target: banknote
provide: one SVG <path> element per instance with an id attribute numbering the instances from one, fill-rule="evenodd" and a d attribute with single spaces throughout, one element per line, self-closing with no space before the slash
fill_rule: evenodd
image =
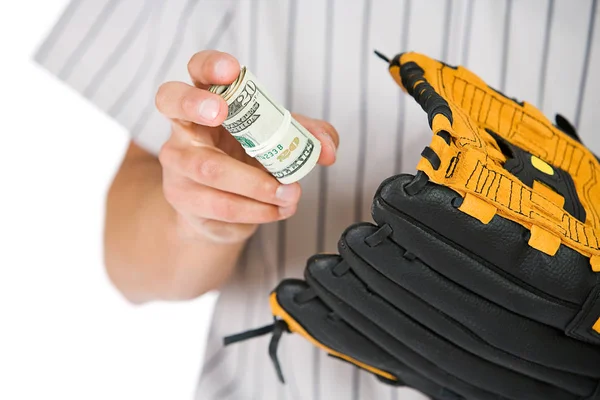
<path id="1" fill-rule="evenodd" d="M 315 166 L 320 154 L 321 146 L 319 141 L 290 115 L 289 111 L 271 97 L 257 79 L 246 67 L 242 65 L 239 77 L 231 85 L 214 85 L 209 88 L 210 92 L 221 95 L 228 104 L 228 116 L 222 125 L 241 145 L 249 156 L 256 158 L 276 179 L 283 183 L 291 183 L 299 180 L 308 174 Z"/>

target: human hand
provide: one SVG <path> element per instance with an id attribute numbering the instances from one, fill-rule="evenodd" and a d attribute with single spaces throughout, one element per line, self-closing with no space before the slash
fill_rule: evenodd
<path id="1" fill-rule="evenodd" d="M 302 189 L 298 183 L 282 185 L 261 166 L 258 161 L 248 156 L 238 142 L 221 125 L 227 116 L 228 108 L 225 100 L 207 90 L 211 84 L 230 85 L 237 77 L 240 70 L 240 63 L 232 55 L 212 50 L 206 50 L 195 54 L 188 63 L 188 70 L 194 86 L 181 82 L 169 82 L 162 84 L 156 95 L 156 106 L 161 113 L 171 119 L 172 130 L 170 138 L 161 149 L 159 157 L 163 170 L 163 190 L 166 199 L 177 212 L 178 224 L 186 235 L 194 236 L 198 234 L 219 243 L 234 243 L 243 241 L 252 235 L 258 225 L 288 218 L 295 213 Z M 327 122 L 293 114 L 294 118 L 315 136 L 323 144 L 318 164 L 327 165 L 334 164 L 339 137 L 335 129 Z"/>

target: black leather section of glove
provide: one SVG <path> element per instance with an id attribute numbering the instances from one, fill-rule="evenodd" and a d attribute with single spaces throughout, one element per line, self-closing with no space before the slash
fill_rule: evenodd
<path id="1" fill-rule="evenodd" d="M 346 231 L 340 243 L 340 253 L 349 264 L 358 277 L 373 291 L 433 331 L 438 332 L 461 347 L 488 360 L 540 380 L 567 388 L 574 393 L 585 395 L 593 391 L 600 376 L 597 366 L 600 355 L 600 348 L 565 336 L 562 331 L 530 320 L 502 308 L 446 279 L 420 260 L 404 256 L 405 250 L 389 239 L 374 247 L 368 246 L 363 240 L 379 228 L 368 224 L 360 224 Z M 549 353 L 549 347 L 556 349 Z M 383 262 L 391 259 L 395 262 Z"/>
<path id="2" fill-rule="evenodd" d="M 595 344 L 596 345 L 600 345 L 600 333 L 592 329 L 597 321 L 600 314 L 600 285 L 597 285 L 595 289 L 591 292 L 578 315 L 573 319 L 566 329 L 566 333 L 570 336 L 580 340 Z"/>
<path id="3" fill-rule="evenodd" d="M 281 282 L 275 290 L 280 305 L 307 331 L 325 345 L 341 353 L 346 354 L 362 362 L 388 372 L 399 378 L 400 385 L 407 385 L 429 396 L 435 400 L 461 400 L 462 397 L 427 378 L 410 367 L 391 356 L 388 352 L 377 346 L 367 337 L 359 333 L 351 326 L 341 319 L 332 317 L 332 311 L 319 297 L 304 303 L 295 302 L 294 297 L 309 287 L 306 282 L 295 279 L 288 279 Z M 310 262 L 316 262 L 337 264 L 340 259 L 319 257 Z"/>
<path id="4" fill-rule="evenodd" d="M 460 388 L 448 386 L 454 381 L 468 382 L 471 386 L 510 399 L 522 399 L 525 393 L 530 400 L 567 399 L 577 399 L 579 395 L 568 392 L 549 383 L 536 380 L 494 363 L 490 363 L 477 355 L 467 351 L 456 345 L 444 335 L 452 328 L 449 323 L 441 332 L 432 331 L 423 325 L 420 318 L 416 320 L 410 317 L 406 311 L 412 304 L 406 305 L 399 309 L 390 304 L 382 295 L 371 290 L 351 271 L 338 278 L 327 265 L 312 264 L 307 267 L 306 281 L 315 289 L 321 299 L 341 317 L 365 336 L 370 337 L 378 346 L 386 348 L 393 356 L 403 360 L 407 347 L 430 365 L 420 370 L 416 363 L 406 360 L 405 362 L 443 386 L 447 386 L 461 395 L 470 396 Z M 432 366 L 441 371 L 436 374 L 431 368 Z M 397 290 L 396 296 L 400 295 L 401 289 Z"/>
<path id="5" fill-rule="evenodd" d="M 395 241 L 412 252 L 429 265 L 445 265 L 444 269 L 438 272 L 450 279 L 512 311 L 549 325 L 564 329 L 580 309 L 588 294 L 595 285 L 597 277 L 589 265 L 589 259 L 562 244 L 555 256 L 549 256 L 532 248 L 527 244 L 528 230 L 518 224 L 496 215 L 487 225 L 463 213 L 452 205 L 452 199 L 459 196 L 451 189 L 430 183 L 414 196 L 408 196 L 402 187 L 411 180 L 411 175 L 401 175 L 384 181 L 374 199 L 373 216 L 378 225 L 388 223 L 393 229 L 393 236 Z"/>
<path id="6" fill-rule="evenodd" d="M 447 188 L 429 182 L 410 196 L 403 188 L 413 179 L 411 175 L 400 175 L 384 181 L 375 196 L 372 212 L 377 225 L 362 223 L 351 226 L 341 236 L 338 248 L 340 255 L 317 255 L 308 260 L 304 280 L 286 280 L 275 289 L 279 303 L 313 338 L 333 350 L 398 377 L 399 382 L 415 388 L 437 400 L 600 400 L 600 349 L 589 329 L 600 307 L 597 276 L 591 269 L 587 258 L 562 245 L 554 258 L 527 246 L 528 229 L 497 215 L 486 225 L 457 209 L 452 203 L 459 195 Z M 310 296 L 296 296 L 304 292 Z"/>

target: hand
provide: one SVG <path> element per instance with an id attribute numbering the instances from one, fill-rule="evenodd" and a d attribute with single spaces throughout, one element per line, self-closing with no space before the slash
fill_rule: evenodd
<path id="1" fill-rule="evenodd" d="M 184 234 L 193 236 L 199 234 L 218 243 L 234 243 L 246 240 L 256 229 L 258 225 L 288 218 L 294 214 L 301 194 L 299 183 L 282 185 L 255 160 L 247 155 L 241 146 L 221 125 L 227 115 L 228 110 L 226 102 L 218 95 L 210 93 L 207 89 L 211 84 L 230 84 L 237 78 L 241 64 L 232 56 L 222 52 L 207 50 L 195 54 L 188 63 L 188 71 L 195 86 L 180 82 L 167 82 L 160 87 L 156 96 L 156 105 L 159 111 L 172 120 L 172 130 L 170 138 L 162 148 L 159 157 L 163 170 L 163 189 L 165 197 L 176 211 L 179 225 Z M 321 141 L 322 147 L 319 164 L 326 165 L 334 164 L 339 138 L 336 130 L 327 122 L 293 114 L 294 118 Z"/>

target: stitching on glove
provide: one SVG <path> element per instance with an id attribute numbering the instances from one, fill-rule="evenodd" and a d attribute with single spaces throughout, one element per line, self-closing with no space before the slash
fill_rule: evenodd
<path id="1" fill-rule="evenodd" d="M 456 172 L 456 166 L 459 164 L 461 152 L 458 152 L 457 155 L 452 157 L 450 161 L 449 165 L 446 171 L 445 177 L 449 179 L 453 177 L 455 170 Z"/>

